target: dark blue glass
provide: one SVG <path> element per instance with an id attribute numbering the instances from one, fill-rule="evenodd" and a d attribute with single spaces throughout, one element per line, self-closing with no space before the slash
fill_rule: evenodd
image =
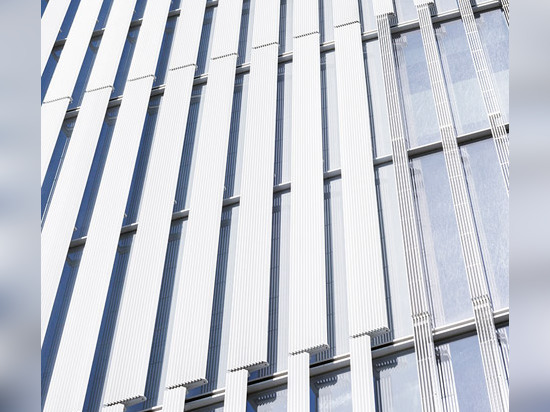
<path id="1" fill-rule="evenodd" d="M 106 25 L 107 21 L 113 2 L 113 0 L 103 0 L 103 3 L 99 13 L 98 16 L 96 24 L 94 28 L 94 31 L 103 29 Z"/>
<path id="2" fill-rule="evenodd" d="M 132 59 L 135 49 L 140 29 L 140 26 L 130 27 L 126 40 L 116 74 L 113 86 L 113 90 L 111 94 L 111 98 L 122 95 L 124 90 L 130 67 Z"/>
<path id="3" fill-rule="evenodd" d="M 181 0 L 171 0 L 170 11 L 179 9 L 180 7 Z"/>
<path id="4" fill-rule="evenodd" d="M 175 29 L 178 16 L 172 16 L 167 19 L 166 27 L 163 38 L 159 56 L 157 63 L 155 74 L 155 80 L 152 87 L 155 87 L 164 84 L 166 75 L 173 42 Z"/>
<path id="5" fill-rule="evenodd" d="M 210 56 L 213 30 L 217 9 L 216 5 L 211 7 L 207 7 L 205 11 L 201 35 L 197 60 L 197 66 L 196 75 L 200 75 L 207 72 Z"/>
<path id="6" fill-rule="evenodd" d="M 43 15 L 48 3 L 48 0 L 41 0 L 41 16 L 43 16 Z"/>
<path id="7" fill-rule="evenodd" d="M 70 4 L 59 31 L 56 41 L 67 38 L 69 32 L 76 14 L 80 1 L 81 0 L 71 0 Z"/>
<path id="8" fill-rule="evenodd" d="M 134 21 L 143 18 L 144 13 L 147 1 L 148 0 L 137 0 L 136 4 L 134 8 L 134 13 L 132 19 Z"/>
<path id="9" fill-rule="evenodd" d="M 249 61 L 252 41 L 253 14 L 254 8 L 254 0 L 243 0 L 242 11 L 240 26 L 240 32 L 238 50 L 238 54 L 237 65 L 239 65 Z"/>
<path id="10" fill-rule="evenodd" d="M 68 107 L 69 110 L 80 106 L 82 102 L 86 88 L 100 45 L 102 38 L 101 34 L 91 39 L 86 52 L 85 57 L 78 76 L 72 96 L 72 100 Z"/>
<path id="11" fill-rule="evenodd" d="M 51 52 L 43 73 L 41 79 L 41 102 L 43 102 L 48 88 L 54 73 L 57 64 L 60 58 L 63 49 L 63 45 L 60 45 L 53 48 L 52 52 Z"/>

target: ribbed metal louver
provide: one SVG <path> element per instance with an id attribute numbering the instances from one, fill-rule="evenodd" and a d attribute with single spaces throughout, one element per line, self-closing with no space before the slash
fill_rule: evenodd
<path id="1" fill-rule="evenodd" d="M 49 56 L 57 37 L 64 18 L 69 6 L 71 0 L 50 0 L 46 9 L 41 19 L 41 74 L 44 72 Z"/>

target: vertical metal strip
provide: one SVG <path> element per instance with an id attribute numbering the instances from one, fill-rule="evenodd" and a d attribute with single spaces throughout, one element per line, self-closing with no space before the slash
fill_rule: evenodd
<path id="1" fill-rule="evenodd" d="M 41 75 L 44 70 L 57 37 L 71 0 L 50 0 L 46 9 L 41 19 Z"/>
<path id="2" fill-rule="evenodd" d="M 509 192 L 509 140 L 495 87 L 495 82 L 489 68 L 477 27 L 472 7 L 470 0 L 458 0 L 458 4 L 465 30 L 477 77 L 481 88 L 484 104 L 486 108 L 491 127 L 492 134 L 503 177 L 507 192 Z"/>
<path id="3" fill-rule="evenodd" d="M 294 355 L 290 355 L 288 361 L 288 395 L 287 412 L 304 412 L 310 410 L 310 391 L 309 368 L 309 363 L 310 357 L 309 353 L 305 352 Z"/>
<path id="4" fill-rule="evenodd" d="M 499 353 L 499 346 L 493 319 L 493 312 L 479 243 L 469 196 L 468 189 L 456 136 L 453 119 L 437 45 L 431 19 L 430 4 L 423 4 L 417 7 L 422 38 L 441 136 L 443 149 L 457 223 L 460 236 L 461 247 L 471 296 L 474 306 L 474 310 L 484 369 L 492 410 L 497 411 L 508 411 L 508 388 L 505 379 L 505 372 Z"/>
<path id="5" fill-rule="evenodd" d="M 224 412 L 244 412 L 247 408 L 247 387 L 249 372 L 245 369 L 227 373 L 226 378 L 226 383 L 224 405 Z"/>
<path id="6" fill-rule="evenodd" d="M 44 180 L 56 143 L 66 112 L 68 106 L 71 100 L 69 96 L 64 98 L 42 104 L 41 109 L 41 184 L 43 184 Z"/>
<path id="7" fill-rule="evenodd" d="M 184 410 L 185 400 L 187 392 L 187 388 L 185 386 L 181 386 L 165 392 L 163 404 L 162 409 L 163 412 L 181 412 Z"/>
<path id="8" fill-rule="evenodd" d="M 505 18 L 509 26 L 509 0 L 501 0 L 501 2 Z"/>
<path id="9" fill-rule="evenodd" d="M 351 376 L 351 389 L 353 410 L 357 412 L 375 412 L 375 401 L 371 347 L 371 337 L 367 335 L 362 336 L 350 339 L 350 354 Z"/>
<path id="10" fill-rule="evenodd" d="M 117 405 L 113 405 L 101 408 L 101 412 L 124 412 L 125 407 L 123 406 L 125 405 L 118 404 Z"/>
<path id="11" fill-rule="evenodd" d="M 48 215 L 42 228 L 41 241 L 42 247 L 41 251 L 42 307 L 42 340 L 45 333 L 55 295 L 78 214 L 80 204 L 86 185 L 111 92 L 113 83 L 133 12 L 135 0 L 115 0 L 113 4 L 96 60 L 99 64 L 95 64 L 91 72 L 88 91 L 85 93 L 75 126 L 56 185 L 54 195 L 49 206 Z M 53 119 L 47 108 L 58 103 L 52 102 L 42 106 L 42 126 L 46 127 Z M 61 125 L 52 127 L 58 131 Z M 43 131 L 42 135 L 54 135 Z M 64 104 L 66 110 L 68 98 Z"/>
<path id="12" fill-rule="evenodd" d="M 419 229 L 415 213 L 414 198 L 408 160 L 403 119 L 403 110 L 400 104 L 395 61 L 393 50 L 388 13 L 379 14 L 375 11 L 384 78 L 384 83 L 389 119 L 393 161 L 395 170 L 397 190 L 408 278 L 415 347 L 419 377 L 419 383 L 423 408 L 424 411 L 442 411 L 442 405 L 439 386 L 435 353 L 432 332 L 432 322 L 429 310 L 426 287 L 426 276 L 421 260 L 421 250 L 418 237 Z M 391 0 L 387 0 L 386 4 L 378 4 L 379 10 L 384 10 L 383 6 L 390 8 Z"/>

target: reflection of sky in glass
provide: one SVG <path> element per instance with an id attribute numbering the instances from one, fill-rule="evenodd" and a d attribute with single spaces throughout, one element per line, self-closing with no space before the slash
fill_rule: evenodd
<path id="1" fill-rule="evenodd" d="M 346 412 L 351 411 L 352 406 L 351 387 L 351 373 L 348 369 L 341 372 L 317 376 L 311 380 L 311 388 L 314 395 L 314 401 L 311 405 L 311 412 L 325 411 L 338 412 Z"/>
<path id="2" fill-rule="evenodd" d="M 339 132 L 337 91 L 335 64 L 335 56 L 334 52 L 328 52 L 321 55 L 321 94 L 322 116 L 323 155 L 324 163 L 324 171 L 336 169 L 340 167 Z"/>
<path id="3" fill-rule="evenodd" d="M 246 412 L 287 412 L 287 392 L 286 387 L 280 387 L 267 391 L 253 394 L 248 397 Z"/>

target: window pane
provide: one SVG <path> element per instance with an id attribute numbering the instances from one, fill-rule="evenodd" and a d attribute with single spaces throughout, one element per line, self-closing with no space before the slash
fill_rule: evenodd
<path id="1" fill-rule="evenodd" d="M 418 16 L 414 2 L 415 1 L 409 0 L 394 0 L 397 19 L 399 23 L 407 21 L 414 20 L 418 19 Z"/>
<path id="2" fill-rule="evenodd" d="M 420 31 L 416 30 L 405 34 L 400 34 L 393 37 L 394 48 L 397 58 L 397 72 L 402 98 L 402 103 L 405 112 L 406 128 L 408 132 L 409 147 L 419 146 L 440 140 L 439 129 L 423 46 Z"/>
<path id="3" fill-rule="evenodd" d="M 332 170 L 340 168 L 339 130 L 338 119 L 338 108 L 336 82 L 335 61 L 334 51 L 321 54 L 321 86 L 322 120 L 323 148 L 324 171 Z"/>
<path id="4" fill-rule="evenodd" d="M 71 0 L 70 4 L 59 31 L 56 41 L 67 38 L 68 35 L 78 8 L 79 6 L 80 0 Z"/>
<path id="5" fill-rule="evenodd" d="M 240 28 L 240 32 L 238 50 L 237 66 L 250 61 L 250 55 L 252 44 L 252 34 L 254 18 L 254 10 L 255 0 L 243 0 Z"/>
<path id="6" fill-rule="evenodd" d="M 69 110 L 77 107 L 81 105 L 89 78 L 93 67 L 102 38 L 102 35 L 92 38 L 88 46 L 79 74 L 72 95 L 72 100 L 69 104 L 68 108 Z"/>
<path id="7" fill-rule="evenodd" d="M 292 51 L 293 21 L 292 17 L 293 13 L 293 0 L 281 0 L 280 8 L 280 12 L 279 33 L 279 54 L 282 54 L 288 51 Z"/>
<path id="8" fill-rule="evenodd" d="M 291 153 L 291 132 L 292 100 L 292 61 L 279 65 L 278 71 L 277 94 L 276 124 L 275 141 L 274 178 L 274 185 L 290 181 Z"/>
<path id="9" fill-rule="evenodd" d="M 390 331 L 373 339 L 373 345 L 378 345 L 395 340 L 395 339 L 413 334 L 409 295 L 407 271 L 404 254 L 401 224 L 395 179 L 394 165 L 390 164 L 376 169 L 380 224 L 382 235 L 382 243 L 383 257 Z"/>
<path id="10" fill-rule="evenodd" d="M 128 33 L 121 57 L 114 82 L 113 86 L 113 90 L 111 94 L 111 98 L 122 95 L 124 90 L 132 59 L 134 53 L 137 40 L 139 34 L 140 26 L 137 26 L 130 28 Z"/>
<path id="11" fill-rule="evenodd" d="M 475 69 L 473 63 L 462 20 L 460 19 L 434 26 L 436 37 L 454 120 L 456 130 L 459 135 L 490 127 Z"/>
<path id="12" fill-rule="evenodd" d="M 322 43 L 334 40 L 334 29 L 333 25 L 332 4 L 332 0 L 319 0 L 319 16 L 320 38 L 320 42 Z"/>
<path id="13" fill-rule="evenodd" d="M 361 26 L 362 28 L 362 32 L 364 32 L 376 30 L 376 17 L 374 16 L 373 5 L 373 0 L 359 0 L 358 4 L 359 8 Z"/>
<path id="14" fill-rule="evenodd" d="M 105 28 L 110 11 L 112 6 L 113 0 L 103 0 L 103 3 L 98 16 L 96 24 L 94 28 L 94 31 L 100 30 L 104 28 Z"/>
<path id="15" fill-rule="evenodd" d="M 195 148 L 195 143 L 198 138 L 203 105 L 202 95 L 206 85 L 193 86 L 187 121 L 184 142 L 180 164 L 178 181 L 177 185 L 173 211 L 176 212 L 188 208 L 192 184 L 193 182 L 192 177 L 194 168 L 195 160 L 194 152 Z"/>
<path id="16" fill-rule="evenodd" d="M 179 9 L 180 7 L 181 0 L 171 0 L 170 11 Z"/>
<path id="17" fill-rule="evenodd" d="M 415 193 L 417 214 L 420 225 L 424 259 L 424 263 L 427 270 L 431 302 L 435 326 L 439 326 L 464 319 L 473 316 L 473 312 L 461 249 L 460 241 L 445 163 L 443 154 L 440 152 L 412 160 L 411 165 L 411 170 Z"/>
<path id="18" fill-rule="evenodd" d="M 508 271 L 509 265 L 508 198 L 494 144 L 493 139 L 489 139 L 466 145 L 461 147 L 462 160 L 468 186 L 471 202 L 484 261 L 485 269 L 494 309 L 498 310 L 509 306 L 509 278 Z"/>
<path id="19" fill-rule="evenodd" d="M 163 38 L 159 56 L 157 63 L 154 82 L 153 87 L 161 85 L 165 83 L 165 77 L 167 72 L 169 59 L 171 51 L 174 35 L 175 28 L 178 16 L 173 16 L 169 18 L 168 17 Z"/>
<path id="20" fill-rule="evenodd" d="M 476 15 L 476 21 L 490 72 L 493 74 L 494 84 L 497 89 L 500 100 L 500 106 L 505 121 L 508 122 L 509 116 L 509 28 L 506 22 L 502 11 L 499 9 Z"/>
<path id="21" fill-rule="evenodd" d="M 41 102 L 43 102 L 48 88 L 52 78 L 58 62 L 60 58 L 61 53 L 63 49 L 63 45 L 61 45 L 53 48 L 48 60 L 41 78 Z"/>
<path id="22" fill-rule="evenodd" d="M 478 340 L 477 336 L 471 336 L 450 343 L 437 346 L 436 351 L 440 379 L 446 383 L 442 387 L 442 396 L 447 410 L 456 410 L 478 412 L 491 411 L 488 397 Z"/>
<path id="23" fill-rule="evenodd" d="M 379 412 L 408 411 L 412 412 L 417 411 L 422 411 L 415 353 L 411 352 L 404 354 L 394 355 L 373 360 L 375 385 L 375 396 L 376 410 Z"/>
<path id="24" fill-rule="evenodd" d="M 248 89 L 248 79 L 249 73 L 237 75 L 235 82 L 232 109 L 229 139 L 226 164 L 224 198 L 228 198 L 240 194 L 240 184 L 242 172 L 242 154 L 244 145 Z"/>
<path id="25" fill-rule="evenodd" d="M 314 394 L 313 402 L 310 407 L 310 412 L 341 412 L 352 411 L 351 380 L 351 373 L 349 368 L 344 370 L 323 375 L 317 376 L 311 379 L 311 388 Z"/>
<path id="26" fill-rule="evenodd" d="M 133 20 L 137 20 L 143 18 L 144 11 L 146 6 L 147 0 L 137 0 L 137 1 L 134 8 L 134 13 L 132 19 Z"/>
<path id="27" fill-rule="evenodd" d="M 287 391 L 286 387 L 280 387 L 259 393 L 254 393 L 248 397 L 246 412 L 287 412 Z"/>
<path id="28" fill-rule="evenodd" d="M 207 72 L 209 63 L 212 46 L 213 32 L 216 15 L 217 11 L 217 7 L 208 7 L 205 11 L 198 54 L 196 74 L 197 76 Z"/>
<path id="29" fill-rule="evenodd" d="M 391 142 L 389 128 L 389 119 L 387 109 L 383 78 L 380 50 L 378 40 L 363 43 L 364 60 L 367 83 L 368 99 L 373 150 L 376 157 L 388 155 L 392 153 Z"/>
<path id="30" fill-rule="evenodd" d="M 146 116 L 143 129 L 138 153 L 135 165 L 129 194 L 126 206 L 125 215 L 123 226 L 138 222 L 138 217 L 143 189 L 151 147 L 153 141 L 157 118 L 158 113 L 161 102 L 162 96 L 155 96 L 150 99 L 149 105 Z"/>
<path id="31" fill-rule="evenodd" d="M 451 10 L 455 10 L 459 8 L 458 7 L 457 0 L 435 0 L 435 5 L 437 10 L 437 14 L 440 14 Z"/>
<path id="32" fill-rule="evenodd" d="M 223 404 L 222 403 L 218 403 L 218 404 L 201 408 L 195 409 L 194 408 L 193 412 L 223 412 L 224 410 Z"/>
<path id="33" fill-rule="evenodd" d="M 89 226 L 101 180 L 108 152 L 118 113 L 119 107 L 118 105 L 107 110 L 103 125 L 101 130 L 87 182 L 81 203 L 72 238 L 74 239 L 86 236 Z"/>

